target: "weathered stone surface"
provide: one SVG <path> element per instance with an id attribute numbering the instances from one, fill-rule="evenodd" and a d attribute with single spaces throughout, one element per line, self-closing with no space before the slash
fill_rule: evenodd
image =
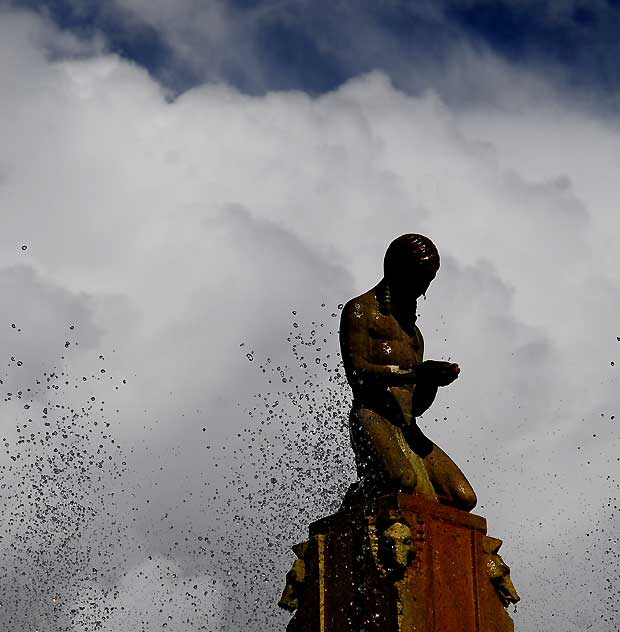
<path id="1" fill-rule="evenodd" d="M 504 581 L 500 589 L 496 589 L 497 582 L 506 575 L 507 568 L 497 553 L 501 541 L 486 536 L 486 521 L 482 517 L 436 503 L 417 495 L 391 494 L 376 499 L 366 506 L 358 506 L 317 521 L 310 526 L 310 537 L 303 553 L 303 582 L 296 582 L 297 610 L 286 630 L 291 632 L 513 632 L 513 624 L 503 605 L 509 592 Z"/>

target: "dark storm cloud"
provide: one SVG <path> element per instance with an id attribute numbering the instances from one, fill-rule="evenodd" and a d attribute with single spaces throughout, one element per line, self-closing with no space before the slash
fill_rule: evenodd
<path id="1" fill-rule="evenodd" d="M 171 54 L 166 42 L 159 32 L 112 2 L 101 2 L 94 0 L 1 0 L 0 7 L 8 8 L 13 7 L 32 10 L 51 20 L 60 28 L 69 32 L 82 39 L 91 39 L 101 33 L 105 35 L 107 45 L 109 50 L 146 67 L 156 75 Z M 65 50 L 65 56 L 72 54 Z"/>
<path id="2" fill-rule="evenodd" d="M 354 75 L 376 69 L 386 71 L 400 87 L 416 93 L 430 87 L 452 99 L 469 101 L 487 97 L 483 82 L 473 80 L 457 89 L 441 79 L 442 72 L 462 56 L 482 56 L 493 51 L 506 61 L 534 70 L 548 83 L 580 90 L 585 97 L 591 90 L 607 96 L 608 105 L 614 105 L 620 82 L 617 60 L 620 49 L 620 4 L 602 0 L 587 2 L 551 0 L 544 2 L 523 1 L 449 0 L 409 3 L 399 0 L 340 2 L 297 0 L 251 2 L 238 0 L 221 0 L 206 3 L 195 0 L 117 0 L 109 3 L 63 0 L 18 0 L 14 3 L 48 15 L 63 28 L 80 34 L 104 33 L 111 50 L 142 65 L 177 92 L 205 81 L 226 81 L 252 95 L 280 89 L 299 89 L 316 94 L 330 90 Z"/>

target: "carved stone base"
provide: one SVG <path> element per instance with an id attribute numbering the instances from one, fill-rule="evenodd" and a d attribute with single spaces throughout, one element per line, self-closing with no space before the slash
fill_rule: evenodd
<path id="1" fill-rule="evenodd" d="M 497 554 L 501 541 L 486 536 L 486 522 L 484 518 L 430 501 L 420 496 L 396 494 L 378 498 L 369 505 L 338 513 L 311 524 L 309 542 L 293 547 L 299 558 L 287 578 L 288 582 L 280 606 L 297 611 L 287 627 L 287 632 L 513 632 L 514 626 L 503 605 L 519 600 L 510 581 L 508 568 Z"/>

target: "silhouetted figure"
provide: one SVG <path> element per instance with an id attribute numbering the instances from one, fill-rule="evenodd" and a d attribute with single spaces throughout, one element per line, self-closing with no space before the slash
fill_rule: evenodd
<path id="1" fill-rule="evenodd" d="M 342 356 L 347 379 L 353 390 L 353 403 L 350 415 L 350 435 L 355 454 L 359 481 L 348 490 L 344 503 L 345 507 L 359 498 L 368 498 L 392 491 L 420 494 L 443 504 L 470 511 L 476 506 L 476 495 L 462 472 L 444 452 L 422 433 L 415 419 L 432 405 L 439 386 L 447 386 L 457 379 L 460 370 L 457 364 L 441 361 L 423 360 L 423 338 L 415 323 L 417 299 L 425 293 L 441 265 L 438 251 L 430 239 L 418 234 L 405 234 L 393 241 L 387 249 L 384 260 L 384 278 L 373 288 L 345 304 L 341 317 L 340 340 Z"/>

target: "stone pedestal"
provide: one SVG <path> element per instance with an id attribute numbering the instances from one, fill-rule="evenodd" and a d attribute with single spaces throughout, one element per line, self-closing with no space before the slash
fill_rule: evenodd
<path id="1" fill-rule="evenodd" d="M 297 611 L 287 627 L 288 632 L 514 632 L 513 624 L 504 606 L 519 599 L 509 578 L 509 571 L 497 553 L 502 541 L 486 536 L 486 521 L 482 517 L 432 502 L 420 496 L 396 494 L 382 497 L 367 505 L 340 512 L 311 524 L 309 541 L 294 547 L 298 560 L 289 574 L 287 586 L 280 605 Z"/>

